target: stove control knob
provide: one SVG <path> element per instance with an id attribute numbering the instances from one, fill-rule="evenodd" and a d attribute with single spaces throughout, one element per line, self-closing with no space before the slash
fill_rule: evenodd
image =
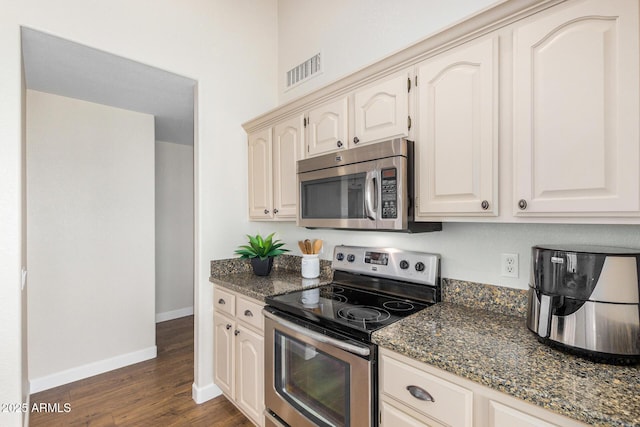
<path id="1" fill-rule="evenodd" d="M 340 261 L 344 260 L 344 254 L 340 252 L 338 254 L 337 252 L 336 258 L 339 262 Z"/>
<path id="2" fill-rule="evenodd" d="M 347 255 L 347 261 L 351 263 L 353 263 L 355 260 L 355 255 L 351 254 Z"/>
<path id="3" fill-rule="evenodd" d="M 416 262 L 415 269 L 416 271 L 421 272 L 425 270 L 425 266 L 424 263 L 420 262 L 418 262 L 417 264 Z"/>
<path id="4" fill-rule="evenodd" d="M 409 264 L 406 260 L 402 260 L 400 263 L 400 268 L 403 270 L 405 270 L 409 268 Z"/>

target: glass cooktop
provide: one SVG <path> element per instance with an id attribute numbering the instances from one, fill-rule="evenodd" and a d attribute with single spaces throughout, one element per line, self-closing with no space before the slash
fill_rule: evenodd
<path id="1" fill-rule="evenodd" d="M 429 305 L 423 302 L 347 286 L 340 284 L 330 284 L 321 287 L 303 290 L 267 298 L 265 303 L 280 310 L 309 320 L 316 324 L 346 333 L 359 339 L 369 341 L 371 333 L 398 320 L 422 310 Z"/>

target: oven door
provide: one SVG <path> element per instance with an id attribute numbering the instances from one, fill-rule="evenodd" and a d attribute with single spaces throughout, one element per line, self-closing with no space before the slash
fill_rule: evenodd
<path id="1" fill-rule="evenodd" d="M 371 346 L 325 331 L 321 333 L 310 330 L 299 324 L 299 320 L 292 322 L 293 318 L 281 313 L 276 315 L 267 310 L 263 311 L 265 315 L 265 403 L 267 409 L 267 419 L 277 420 L 286 425 L 298 427 L 310 426 L 337 426 L 368 427 L 373 425 L 375 419 L 372 415 L 375 408 L 374 401 L 372 371 L 374 365 L 372 361 L 375 356 L 375 346 Z"/>

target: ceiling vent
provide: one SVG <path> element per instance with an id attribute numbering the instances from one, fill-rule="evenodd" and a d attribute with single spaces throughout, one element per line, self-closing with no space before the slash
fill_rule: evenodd
<path id="1" fill-rule="evenodd" d="M 321 54 L 317 52 L 317 54 L 286 72 L 286 89 L 290 89 L 298 85 L 312 77 L 321 73 L 322 69 Z"/>

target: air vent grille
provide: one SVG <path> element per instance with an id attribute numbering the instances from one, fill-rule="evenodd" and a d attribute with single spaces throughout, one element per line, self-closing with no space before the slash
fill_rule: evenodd
<path id="1" fill-rule="evenodd" d="M 316 75 L 322 71 L 321 53 L 318 53 L 304 62 L 286 72 L 286 87 L 287 89 L 291 88 Z"/>

